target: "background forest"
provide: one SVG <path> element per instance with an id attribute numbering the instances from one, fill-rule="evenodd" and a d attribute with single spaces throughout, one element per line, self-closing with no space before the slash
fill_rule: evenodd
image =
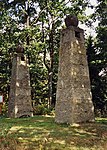
<path id="1" fill-rule="evenodd" d="M 95 28 L 96 36 L 94 37 L 86 35 L 86 43 L 87 57 L 89 65 L 89 69 L 91 82 L 91 86 L 95 110 L 95 114 L 103 117 L 107 116 L 107 4 L 106 0 L 97 0 L 97 5 L 93 6 L 88 0 L 0 0 L 0 94 L 3 94 L 4 100 L 3 113 L 5 114 L 7 110 L 8 104 L 8 97 L 10 85 L 11 72 L 12 64 L 12 58 L 18 44 L 21 43 L 24 48 L 24 53 L 28 56 L 30 69 L 31 85 L 31 89 L 32 103 L 34 110 L 34 114 L 44 114 L 49 113 L 53 110 L 55 105 L 58 67 L 58 57 L 60 38 L 60 33 L 61 29 L 65 27 L 64 23 L 64 19 L 67 14 L 74 14 L 78 16 L 79 21 L 83 24 L 85 24 L 88 28 L 92 28 L 92 23 L 98 20 L 98 26 Z M 87 7 L 93 9 L 94 9 L 94 13 L 88 16 L 87 17 L 86 11 Z"/>

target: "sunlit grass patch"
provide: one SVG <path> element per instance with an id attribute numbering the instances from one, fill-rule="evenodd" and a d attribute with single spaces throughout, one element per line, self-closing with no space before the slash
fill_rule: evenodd
<path id="1" fill-rule="evenodd" d="M 97 118 L 95 123 L 91 123 L 81 124 L 77 126 L 75 126 L 64 124 L 56 124 L 53 117 L 45 116 L 34 116 L 36 117 L 28 118 L 15 118 L 17 119 L 1 118 L 0 121 L 0 143 L 2 143 L 0 146 L 0 150 L 28 150 L 74 150 L 106 150 L 107 148 L 107 119 L 103 119 Z"/>

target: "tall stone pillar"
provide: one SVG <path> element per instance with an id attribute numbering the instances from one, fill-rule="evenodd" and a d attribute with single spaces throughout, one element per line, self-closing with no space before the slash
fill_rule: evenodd
<path id="1" fill-rule="evenodd" d="M 89 73 L 86 55 L 86 50 L 84 44 L 84 31 L 78 27 L 74 26 L 70 26 L 61 31 L 60 49 L 59 52 L 59 68 L 58 75 L 57 92 L 56 97 L 55 116 L 55 121 L 58 123 L 67 123 L 71 124 L 74 123 L 78 123 L 90 121 L 94 121 L 94 110 L 92 102 L 92 97 L 90 87 L 90 82 Z"/>
<path id="2" fill-rule="evenodd" d="M 30 80 L 28 64 L 28 61 L 26 57 L 23 53 L 18 53 L 14 55 L 12 65 L 12 72 L 11 79 L 10 90 L 9 99 L 8 112 L 8 116 L 14 118 L 26 116 L 33 116 L 33 111 L 31 103 L 31 93 Z"/>

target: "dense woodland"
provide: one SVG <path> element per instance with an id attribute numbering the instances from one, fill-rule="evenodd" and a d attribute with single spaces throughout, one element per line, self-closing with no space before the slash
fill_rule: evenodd
<path id="1" fill-rule="evenodd" d="M 61 29 L 65 27 L 64 19 L 67 14 L 73 14 L 77 15 L 79 20 L 82 24 L 86 24 L 87 27 L 92 28 L 92 23 L 98 20 L 98 26 L 95 28 L 96 36 L 94 37 L 86 35 L 86 43 L 87 57 L 88 59 L 90 76 L 92 93 L 95 110 L 95 114 L 105 117 L 107 116 L 107 4 L 106 0 L 97 0 L 97 6 L 93 6 L 88 0 L 0 0 L 0 93 L 4 95 L 4 100 L 3 113 L 5 114 L 7 110 L 8 104 L 8 97 L 10 85 L 11 72 L 12 64 L 12 58 L 18 44 L 21 43 L 24 48 L 24 53 L 28 56 L 29 62 L 31 82 L 31 89 L 32 103 L 34 110 L 34 114 L 44 114 L 49 112 L 54 109 L 56 96 L 56 90 L 58 74 L 58 57 L 60 38 L 60 33 Z M 93 14 L 87 16 L 85 9 L 88 7 L 95 10 Z"/>

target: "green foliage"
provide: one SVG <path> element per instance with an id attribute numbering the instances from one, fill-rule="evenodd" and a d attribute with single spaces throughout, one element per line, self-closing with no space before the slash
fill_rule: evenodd
<path id="1" fill-rule="evenodd" d="M 96 40 L 97 38 L 96 46 L 95 44 L 98 54 L 98 58 L 99 62 L 97 66 L 97 68 L 98 68 L 100 72 L 99 79 L 99 89 L 98 93 L 100 93 L 99 96 L 101 102 L 102 108 L 102 112 L 101 114 L 106 116 L 107 114 L 107 41 L 106 43 L 107 35 L 107 11 L 106 7 L 107 9 L 107 4 L 102 0 L 97 1 L 99 2 L 99 3 L 96 9 L 96 13 L 98 14 L 99 18 L 98 17 L 99 23 L 96 31 L 97 33 L 97 35 Z"/>
<path id="2" fill-rule="evenodd" d="M 91 7 L 88 0 L 75 0 L 69 1 L 59 0 L 55 1 L 39 0 L 38 1 L 32 0 L 28 1 L 26 0 L 20 1 L 16 0 L 10 1 L 5 0 L 0 2 L 0 47 L 0 91 L 4 96 L 6 108 L 3 109 L 3 115 L 7 108 L 8 97 L 10 85 L 11 70 L 12 66 L 11 67 L 12 58 L 19 41 L 23 44 L 25 54 L 28 56 L 29 61 L 31 84 L 31 94 L 34 106 L 36 107 L 38 104 L 38 113 L 47 114 L 49 106 L 50 104 L 50 110 L 52 107 L 54 108 L 56 97 L 56 91 L 58 68 L 58 57 L 60 38 L 60 30 L 63 26 L 63 20 L 67 14 L 76 14 L 81 22 L 87 21 L 88 18 L 85 14 L 85 10 L 87 6 Z M 92 39 L 90 36 L 87 43 L 87 50 L 89 65 L 92 91 L 93 95 L 93 101 L 95 108 L 99 112 L 103 115 L 107 112 L 107 59 L 107 30 L 106 26 L 107 22 L 107 15 L 106 11 L 107 5 L 104 0 L 98 0 L 98 5 L 95 10 L 96 11 L 93 15 L 94 22 L 97 18 L 99 22 L 97 29 L 96 27 L 97 36 L 95 41 L 92 41 Z M 90 17 L 89 21 L 92 20 Z M 103 72 L 103 74 L 100 73 Z"/>
<path id="3" fill-rule="evenodd" d="M 95 39 L 95 41 L 93 41 L 92 37 L 89 37 L 88 41 L 87 50 L 88 58 L 90 73 L 91 83 L 93 98 L 94 105 L 95 107 L 95 111 L 97 115 L 103 116 L 107 116 L 107 41 L 106 43 L 107 37 L 107 6 L 103 0 L 99 0 L 98 6 L 96 6 L 96 13 L 94 13 L 94 19 L 98 19 L 99 23 L 98 22 L 98 26 L 96 30 L 97 35 Z"/>
<path id="4" fill-rule="evenodd" d="M 34 106 L 34 115 L 54 115 L 54 111 L 52 111 L 52 109 L 47 107 L 47 105 L 45 104 L 39 104 L 36 106 Z"/>
<path id="5" fill-rule="evenodd" d="M 92 96 L 95 109 L 95 114 L 99 116 L 106 116 L 107 112 L 106 108 L 107 102 L 107 98 L 106 91 L 107 91 L 105 75 L 103 72 L 101 75 L 101 72 L 104 66 L 103 63 L 104 62 L 99 59 L 100 54 L 98 52 L 96 48 L 95 42 L 93 41 L 92 37 L 89 37 L 88 41 L 87 42 L 87 51 L 89 67 L 90 78 L 91 82 Z"/>
<path id="6" fill-rule="evenodd" d="M 1 32 L 0 41 L 0 46 L 1 44 L 0 51 L 0 92 L 3 93 L 5 102 L 8 103 L 8 97 L 10 84 L 11 68 L 12 57 L 19 42 L 23 44 L 24 49 L 24 53 L 28 56 L 30 66 L 30 70 L 32 99 L 35 105 L 40 104 L 45 104 L 49 107 L 54 107 L 55 104 L 56 94 L 57 75 L 58 69 L 58 56 L 60 37 L 60 30 L 63 25 L 63 21 L 67 13 L 68 14 L 77 14 L 81 21 L 83 21 L 81 18 L 85 16 L 84 12 L 89 1 L 83 0 L 69 1 L 59 0 L 55 1 L 39 0 L 38 1 L 32 0 L 15 0 L 9 1 L 5 0 L 0 2 L 0 34 Z"/>
<path id="7" fill-rule="evenodd" d="M 8 107 L 7 103 L 3 103 L 2 107 L 2 111 L 1 116 L 6 116 L 7 114 Z"/>

